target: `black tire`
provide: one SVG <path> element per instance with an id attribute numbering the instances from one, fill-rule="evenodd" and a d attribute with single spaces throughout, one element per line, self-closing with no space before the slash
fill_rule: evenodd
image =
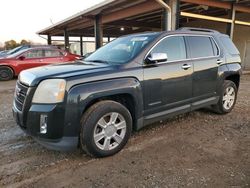
<path id="1" fill-rule="evenodd" d="M 11 80 L 12 79 L 14 75 L 13 71 L 10 67 L 4 66 L 2 67 L 0 67 L 0 81 L 4 81 Z"/>
<path id="2" fill-rule="evenodd" d="M 220 92 L 220 97 L 218 103 L 216 105 L 212 106 L 213 109 L 216 113 L 221 114 L 225 114 L 231 112 L 231 111 L 233 108 L 236 102 L 238 89 L 234 82 L 233 82 L 229 80 L 225 80 L 223 84 L 223 88 L 221 94 Z M 229 88 L 229 87 L 234 89 L 235 96 L 234 101 L 232 105 L 232 106 L 229 107 L 231 108 L 226 109 L 223 104 L 223 97 L 226 92 L 227 88 Z"/>
<path id="3" fill-rule="evenodd" d="M 81 149 L 82 149 L 90 155 L 96 157 L 105 157 L 113 155 L 121 150 L 126 144 L 131 134 L 132 128 L 132 118 L 130 113 L 126 107 L 125 107 L 121 104 L 120 103 L 108 100 L 98 102 L 91 106 L 84 114 L 81 120 L 80 141 L 80 145 Z M 123 121 L 124 119 L 126 125 L 123 127 L 126 127 L 123 136 L 124 136 L 122 140 L 119 144 L 115 143 L 116 144 L 118 144 L 115 148 L 109 150 L 101 149 L 99 148 L 94 139 L 94 134 L 97 128 L 99 120 L 103 118 L 101 117 L 106 117 L 106 115 L 111 113 L 118 113 L 119 117 L 123 117 Z M 103 143 L 105 141 L 106 137 L 104 137 L 104 139 Z M 110 115 L 110 119 L 109 122 L 111 120 L 111 116 Z M 104 133 L 106 134 L 106 133 L 103 128 Z"/>

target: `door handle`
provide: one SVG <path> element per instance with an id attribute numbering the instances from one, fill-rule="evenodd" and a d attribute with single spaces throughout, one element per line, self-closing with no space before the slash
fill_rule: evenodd
<path id="1" fill-rule="evenodd" d="M 192 67 L 190 66 L 192 65 L 187 64 L 183 64 L 182 67 L 182 69 L 186 70 Z"/>
<path id="2" fill-rule="evenodd" d="M 40 58 L 39 62 L 43 62 L 42 58 L 41 60 Z"/>
<path id="3" fill-rule="evenodd" d="M 216 60 L 218 61 L 216 61 L 219 66 L 222 62 L 223 64 L 223 61 L 219 59 Z"/>

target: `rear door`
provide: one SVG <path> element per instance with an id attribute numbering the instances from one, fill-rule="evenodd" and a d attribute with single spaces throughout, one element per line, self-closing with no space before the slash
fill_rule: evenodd
<path id="1" fill-rule="evenodd" d="M 217 82 L 218 76 L 218 66 L 222 63 L 223 59 L 220 56 L 220 52 L 218 47 L 215 41 L 212 37 L 204 35 L 205 36 L 185 36 L 188 44 L 188 51 L 193 63 L 193 76 L 192 74 L 193 101 L 209 102 L 209 100 L 213 100 L 216 93 Z"/>
<path id="2" fill-rule="evenodd" d="M 64 58 L 63 60 L 63 55 L 61 51 L 60 50 L 52 49 L 46 49 L 44 50 L 45 52 L 45 56 L 44 63 L 47 64 L 51 64 L 63 62 Z"/>
<path id="3" fill-rule="evenodd" d="M 176 111 L 185 110 L 189 110 L 190 99 L 192 98 L 192 72 L 193 74 L 192 61 L 187 59 L 187 57 L 185 41 L 183 36 L 168 36 L 161 40 L 156 46 L 152 48 L 149 54 L 156 53 L 166 53 L 168 57 L 167 61 L 154 64 L 155 65 L 144 65 L 144 80 L 143 84 L 144 88 L 144 106 L 146 119 L 151 117 L 152 118 L 158 115 L 165 115 Z"/>

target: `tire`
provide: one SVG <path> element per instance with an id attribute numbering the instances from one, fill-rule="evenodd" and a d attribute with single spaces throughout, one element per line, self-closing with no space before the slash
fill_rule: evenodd
<path id="1" fill-rule="evenodd" d="M 11 80 L 12 79 L 14 75 L 13 71 L 10 67 L 2 66 L 4 67 L 0 67 L 0 81 L 4 81 Z"/>
<path id="2" fill-rule="evenodd" d="M 88 153 L 90 155 L 96 157 L 105 157 L 113 155 L 120 151 L 126 144 L 130 136 L 132 129 L 132 118 L 130 113 L 126 107 L 119 103 L 112 101 L 107 100 L 105 101 L 98 102 L 89 108 L 84 114 L 81 120 L 80 141 L 80 145 L 81 149 Z M 116 121 L 111 121 L 111 119 L 114 120 Z"/>
<path id="3" fill-rule="evenodd" d="M 221 114 L 225 114 L 231 112 L 236 102 L 238 89 L 234 82 L 233 82 L 229 80 L 225 80 L 223 84 L 223 88 L 221 93 L 220 96 L 218 103 L 216 105 L 212 106 L 213 110 L 217 113 Z M 230 99 L 230 104 L 228 103 Z M 234 93 L 231 93 L 232 92 Z"/>

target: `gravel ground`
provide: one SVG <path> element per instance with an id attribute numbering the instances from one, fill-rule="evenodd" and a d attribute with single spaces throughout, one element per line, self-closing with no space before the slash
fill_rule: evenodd
<path id="1" fill-rule="evenodd" d="M 23 133 L 15 124 L 13 120 L 11 110 L 15 81 L 4 82 L 0 82 L 0 187 L 250 187 L 250 75 L 244 75 L 242 79 L 237 103 L 233 111 L 229 114 L 221 116 L 213 113 L 207 110 L 201 110 L 175 117 L 168 120 L 162 123 L 158 123 L 133 134 L 133 135 L 126 147 L 121 152 L 114 156 L 102 159 L 95 159 L 90 157 L 78 150 L 70 153 L 51 151 L 44 148 L 35 142 L 28 136 Z"/>

